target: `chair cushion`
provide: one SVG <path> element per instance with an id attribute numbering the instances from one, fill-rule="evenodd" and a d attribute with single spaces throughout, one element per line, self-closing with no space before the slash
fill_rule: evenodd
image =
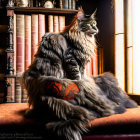
<path id="1" fill-rule="evenodd" d="M 92 135 L 100 135 L 121 134 L 139 134 L 140 130 L 140 107 L 137 108 L 129 109 L 128 108 L 126 112 L 122 114 L 118 114 L 106 117 L 96 119 L 92 121 L 91 122 L 88 127 L 89 127 L 90 130 L 88 134 L 91 138 Z M 38 121 L 34 119 L 30 119 L 24 118 L 24 114 L 27 108 L 28 108 L 28 104 L 26 103 L 7 103 L 3 104 L 0 104 L 0 132 L 5 132 L 3 133 L 10 132 L 16 133 L 19 132 L 31 132 L 28 134 L 32 134 L 37 132 L 42 131 L 43 128 L 42 127 Z M 35 137 L 39 137 L 42 135 L 40 134 Z"/>

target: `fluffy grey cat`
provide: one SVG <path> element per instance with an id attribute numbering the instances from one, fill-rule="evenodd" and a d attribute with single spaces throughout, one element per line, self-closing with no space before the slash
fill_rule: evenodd
<path id="1" fill-rule="evenodd" d="M 98 33 L 96 22 L 94 17 L 94 13 L 90 16 L 86 16 L 82 10 L 79 11 L 69 26 L 67 26 L 63 32 L 57 34 L 53 33 L 47 33 L 42 37 L 42 41 L 35 56 L 34 62 L 31 65 L 28 70 L 25 71 L 23 75 L 23 83 L 28 93 L 29 101 L 29 105 L 33 107 L 26 112 L 26 117 L 30 117 L 34 115 L 40 115 L 44 122 L 46 127 L 47 131 L 54 133 L 61 139 L 70 140 L 81 140 L 81 133 L 87 131 L 87 124 L 93 119 L 100 117 L 108 116 L 113 114 L 125 112 L 126 108 L 132 108 L 137 107 L 137 104 L 129 98 L 119 86 L 117 81 L 111 73 L 107 73 L 100 75 L 96 77 L 87 77 L 85 73 L 85 67 L 94 52 L 94 48 L 96 45 L 94 36 Z"/>

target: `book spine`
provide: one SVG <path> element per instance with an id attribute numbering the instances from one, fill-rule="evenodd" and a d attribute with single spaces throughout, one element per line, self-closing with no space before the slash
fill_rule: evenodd
<path id="1" fill-rule="evenodd" d="M 36 14 L 32 14 L 31 17 L 31 53 L 32 51 L 31 56 L 31 62 L 33 62 L 34 56 L 36 53 L 38 46 L 38 15 Z"/>
<path id="2" fill-rule="evenodd" d="M 63 8 L 63 0 L 59 0 L 59 6 L 62 10 Z"/>
<path id="3" fill-rule="evenodd" d="M 53 26 L 54 22 L 53 24 L 53 15 L 48 15 L 48 32 L 53 32 L 54 31 Z"/>
<path id="4" fill-rule="evenodd" d="M 31 63 L 31 16 L 29 15 L 25 15 L 25 70 L 28 68 Z"/>
<path id="5" fill-rule="evenodd" d="M 91 61 L 87 63 L 89 64 L 86 65 L 86 74 L 87 76 L 91 76 L 92 74 L 92 72 Z"/>
<path id="6" fill-rule="evenodd" d="M 16 75 L 21 75 L 24 71 L 24 59 L 25 61 L 24 57 L 25 41 L 25 32 L 24 28 L 25 30 L 24 25 L 25 25 L 24 22 L 24 15 L 20 14 L 17 14 L 16 17 Z M 21 90 L 21 86 L 19 82 L 20 81 L 16 79 L 16 87 L 15 91 L 16 91 L 15 97 L 16 101 L 15 99 L 16 102 L 21 102 L 21 96 L 22 92 Z"/>
<path id="7" fill-rule="evenodd" d="M 29 0 L 29 7 L 33 7 L 33 0 Z"/>
<path id="8" fill-rule="evenodd" d="M 45 33 L 45 15 L 43 14 L 39 14 L 38 21 L 38 42 L 40 43 L 42 39 L 42 37 Z"/>
<path id="9" fill-rule="evenodd" d="M 9 84 L 7 87 L 7 95 L 6 100 L 7 98 L 6 102 L 14 102 L 15 100 L 15 79 L 11 78 L 7 78 L 7 80 Z"/>
<path id="10" fill-rule="evenodd" d="M 70 4 L 72 4 L 72 0 L 68 0 L 68 9 L 72 9 L 72 5 Z"/>
<path id="11" fill-rule="evenodd" d="M 20 83 L 17 77 L 16 79 L 16 83 L 15 94 L 16 92 L 15 99 L 16 104 L 17 103 L 21 103 L 22 102 L 21 99 L 22 95 L 22 91 Z"/>
<path id="12" fill-rule="evenodd" d="M 22 88 L 22 98 L 21 96 L 22 100 L 22 103 L 27 103 L 28 99 L 27 101 L 27 92 L 23 86 Z"/>
<path id="13" fill-rule="evenodd" d="M 17 55 L 16 53 L 16 73 L 20 73 L 24 71 L 24 42 L 25 44 L 24 38 L 25 40 L 24 35 L 24 15 L 17 14 L 16 17 L 16 25 L 17 23 L 16 28 L 16 46 L 17 46 L 16 51 Z"/>
<path id="14" fill-rule="evenodd" d="M 95 48 L 95 53 L 93 57 L 92 58 L 92 62 L 91 60 L 92 66 L 92 74 L 93 76 L 97 76 L 98 74 L 98 57 L 97 50 Z"/>
<path id="15" fill-rule="evenodd" d="M 68 9 L 68 2 L 69 4 L 68 0 L 63 0 L 64 4 L 64 9 Z"/>
<path id="16" fill-rule="evenodd" d="M 72 2 L 72 9 L 76 9 L 76 4 L 75 0 L 71 0 Z"/>
<path id="17" fill-rule="evenodd" d="M 59 32 L 62 32 L 64 30 L 65 26 L 65 16 L 59 16 Z"/>
<path id="18" fill-rule="evenodd" d="M 34 7 L 38 7 L 39 5 L 38 0 L 36 0 L 36 6 Z"/>
<path id="19" fill-rule="evenodd" d="M 58 33 L 59 31 L 59 27 L 58 16 L 56 15 L 54 15 L 53 22 L 54 22 L 53 26 L 55 26 L 53 28 L 55 33 Z"/>

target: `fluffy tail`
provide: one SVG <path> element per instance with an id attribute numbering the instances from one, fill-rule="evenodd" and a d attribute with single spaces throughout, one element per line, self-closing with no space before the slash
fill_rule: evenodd
<path id="1" fill-rule="evenodd" d="M 105 96 L 110 100 L 116 103 L 121 106 L 123 106 L 123 108 L 136 108 L 138 106 L 135 102 L 131 100 L 127 94 L 119 87 L 117 79 L 113 76 L 114 75 L 110 73 L 106 73 L 101 75 L 100 75 L 96 77 L 94 77 L 95 82 L 100 88 L 104 93 Z M 121 109 L 122 111 L 122 108 Z"/>

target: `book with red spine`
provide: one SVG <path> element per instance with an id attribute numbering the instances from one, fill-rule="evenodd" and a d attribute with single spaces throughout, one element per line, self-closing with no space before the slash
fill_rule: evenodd
<path id="1" fill-rule="evenodd" d="M 64 30 L 65 26 L 65 16 L 59 16 L 59 32 L 62 32 Z"/>
<path id="2" fill-rule="evenodd" d="M 25 15 L 25 70 L 28 68 L 31 63 L 31 15 Z"/>
<path id="3" fill-rule="evenodd" d="M 57 15 L 54 15 L 53 18 L 53 32 L 58 33 L 59 31 L 59 20 Z"/>
<path id="4" fill-rule="evenodd" d="M 31 17 L 31 62 L 33 62 L 34 56 L 36 54 L 38 46 L 38 14 L 32 14 Z"/>
<path id="5" fill-rule="evenodd" d="M 91 59 L 89 63 L 88 61 L 88 64 L 86 66 L 86 75 L 88 76 L 92 76 L 92 68 Z"/>
<path id="6" fill-rule="evenodd" d="M 97 76 L 98 74 L 98 56 L 97 49 L 95 49 L 94 52 L 94 54 L 91 60 L 92 70 L 92 74 L 93 76 Z"/>
<path id="7" fill-rule="evenodd" d="M 38 19 L 38 42 L 40 43 L 42 39 L 42 37 L 45 33 L 45 15 L 43 14 L 39 14 Z"/>
<path id="8" fill-rule="evenodd" d="M 22 14 L 17 14 L 16 17 L 16 73 L 17 77 L 23 73 L 24 71 L 24 67 L 25 63 L 23 62 L 25 62 L 24 59 L 25 61 L 24 57 L 25 41 L 25 30 L 24 25 L 25 27 L 24 15 Z M 16 102 L 21 102 L 22 89 L 21 88 L 20 81 L 16 77 L 16 94 L 15 96 Z"/>
<path id="9" fill-rule="evenodd" d="M 59 8 L 63 9 L 61 8 L 65 7 L 63 5 L 63 0 L 59 0 Z"/>
<path id="10" fill-rule="evenodd" d="M 10 84 L 7 86 L 7 93 L 6 102 L 12 103 L 10 102 L 15 102 L 15 79 L 11 78 L 7 78 L 7 82 Z"/>
<path id="11" fill-rule="evenodd" d="M 54 31 L 53 26 L 54 22 L 53 24 L 53 15 L 48 15 L 48 32 L 53 32 Z"/>

